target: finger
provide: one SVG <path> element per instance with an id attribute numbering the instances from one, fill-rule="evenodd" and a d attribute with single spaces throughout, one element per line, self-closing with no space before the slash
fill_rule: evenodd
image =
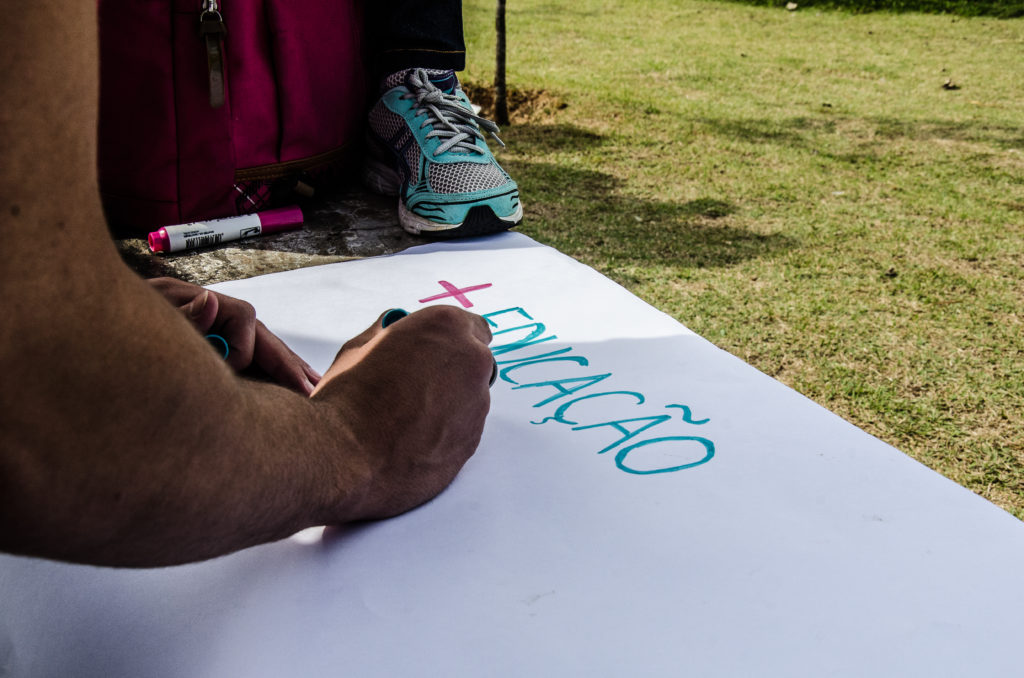
<path id="1" fill-rule="evenodd" d="M 464 353 L 468 368 L 479 373 L 488 385 L 492 384 L 496 376 L 496 362 L 488 346 L 492 336 L 487 322 L 483 317 L 452 306 L 441 305 L 424 309 L 410 316 L 408 321 L 403 320 L 393 331 L 408 334 L 415 332 L 440 332 L 446 342 L 454 349 L 459 346 L 469 353 Z"/>
<path id="2" fill-rule="evenodd" d="M 311 394 L 320 377 L 311 367 L 288 347 L 280 338 L 275 335 L 261 322 L 257 321 L 255 328 L 255 340 L 253 358 L 253 365 L 259 368 L 277 383 L 290 389 L 307 396 Z"/>
<path id="3" fill-rule="evenodd" d="M 374 323 L 358 335 L 345 342 L 335 357 L 331 365 L 320 380 L 318 380 L 311 395 L 315 395 L 335 377 L 359 362 L 363 355 L 372 347 L 372 343 L 384 332 L 383 321 L 392 309 L 381 314 Z"/>
<path id="4" fill-rule="evenodd" d="M 434 324 L 440 324 L 449 332 L 460 335 L 466 333 L 486 345 L 490 343 L 492 336 L 489 324 L 483 317 L 454 306 L 438 305 L 419 310 L 409 316 L 417 322 L 430 322 Z"/>
<path id="5" fill-rule="evenodd" d="M 231 348 L 226 363 L 237 371 L 243 370 L 253 362 L 257 322 L 254 308 L 246 302 L 229 296 L 213 293 L 217 298 L 219 305 L 217 316 L 214 322 L 208 330 L 214 331 L 225 339 Z"/>
<path id="6" fill-rule="evenodd" d="M 147 282 L 153 289 L 157 291 L 175 306 L 180 307 L 196 297 L 203 289 L 202 287 L 169 277 L 163 277 L 147 280 Z"/>
<path id="7" fill-rule="evenodd" d="M 343 350 L 360 347 L 366 344 L 386 328 L 409 314 L 399 309 L 389 309 L 381 314 L 376 321 L 360 334 L 346 342 L 342 349 Z"/>
<path id="8" fill-rule="evenodd" d="M 378 316 L 377 320 L 362 332 L 344 343 L 335 356 L 335 362 L 339 361 L 343 355 L 356 349 L 363 347 L 384 331 L 384 319 L 395 309 L 391 309 Z"/>
<path id="9" fill-rule="evenodd" d="M 313 368 L 307 364 L 304 363 L 304 370 L 307 378 L 314 387 L 319 384 L 323 377 Z"/>
<path id="10" fill-rule="evenodd" d="M 165 277 L 152 279 L 147 281 L 149 285 L 183 313 L 201 332 L 205 332 L 212 324 L 217 314 L 218 305 L 215 294 L 199 286 L 172 278 Z"/>
<path id="11" fill-rule="evenodd" d="M 474 336 L 486 345 L 490 344 L 493 337 L 490 325 L 482 316 L 466 312 L 472 317 L 472 319 Z"/>
<path id="12" fill-rule="evenodd" d="M 200 294 L 187 303 L 178 308 L 201 333 L 206 333 L 213 325 L 216 320 L 220 305 L 216 294 L 204 289 Z"/>

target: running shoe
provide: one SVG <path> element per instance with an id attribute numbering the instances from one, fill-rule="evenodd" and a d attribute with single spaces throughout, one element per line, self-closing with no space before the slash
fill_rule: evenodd
<path id="1" fill-rule="evenodd" d="M 411 69 L 393 74 L 384 80 L 381 97 L 369 114 L 368 148 L 364 177 L 366 185 L 376 192 L 399 197 L 398 211 L 401 225 L 407 232 L 441 238 L 476 236 L 504 231 L 521 223 L 523 214 L 517 185 L 496 161 L 485 140 L 485 132 L 503 146 L 494 123 L 476 114 L 453 71 Z"/>

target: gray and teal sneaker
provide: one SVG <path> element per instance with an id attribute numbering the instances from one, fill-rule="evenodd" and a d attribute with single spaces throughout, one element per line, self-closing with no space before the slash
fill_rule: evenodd
<path id="1" fill-rule="evenodd" d="M 370 111 L 367 156 L 364 179 L 370 189 L 383 194 L 399 196 L 399 221 L 407 232 L 441 238 L 475 236 L 504 231 L 521 223 L 523 214 L 517 185 L 499 165 L 486 144 L 484 133 L 488 133 L 501 145 L 496 124 L 475 114 L 453 71 L 412 69 L 393 74 L 384 81 L 382 96 Z"/>

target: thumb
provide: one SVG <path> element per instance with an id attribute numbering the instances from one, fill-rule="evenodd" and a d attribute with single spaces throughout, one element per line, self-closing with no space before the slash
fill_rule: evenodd
<path id="1" fill-rule="evenodd" d="M 217 316 L 219 305 L 216 295 L 208 290 L 204 290 L 186 304 L 178 308 L 200 332 L 206 332 L 213 324 Z"/>

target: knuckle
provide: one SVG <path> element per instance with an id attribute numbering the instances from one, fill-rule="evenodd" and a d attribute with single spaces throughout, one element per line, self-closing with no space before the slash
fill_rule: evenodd
<path id="1" fill-rule="evenodd" d="M 455 330 L 459 329 L 465 325 L 465 317 L 467 313 L 461 309 L 452 306 L 444 305 L 423 308 L 424 320 L 427 320 L 437 327 L 448 330 Z"/>
<path id="2" fill-rule="evenodd" d="M 495 360 L 493 354 L 487 346 L 482 344 L 478 344 L 477 354 L 476 357 L 480 365 L 487 367 L 489 371 Z"/>
<path id="3" fill-rule="evenodd" d="M 483 337 L 485 342 L 489 344 L 493 338 L 492 330 L 487 320 L 485 320 L 482 316 L 476 315 L 475 319 Z"/>
<path id="4" fill-rule="evenodd" d="M 467 370 L 467 374 L 472 374 L 474 379 L 481 375 L 488 379 L 494 367 L 494 358 L 490 351 L 485 345 L 478 343 L 469 349 L 463 360 Z"/>

